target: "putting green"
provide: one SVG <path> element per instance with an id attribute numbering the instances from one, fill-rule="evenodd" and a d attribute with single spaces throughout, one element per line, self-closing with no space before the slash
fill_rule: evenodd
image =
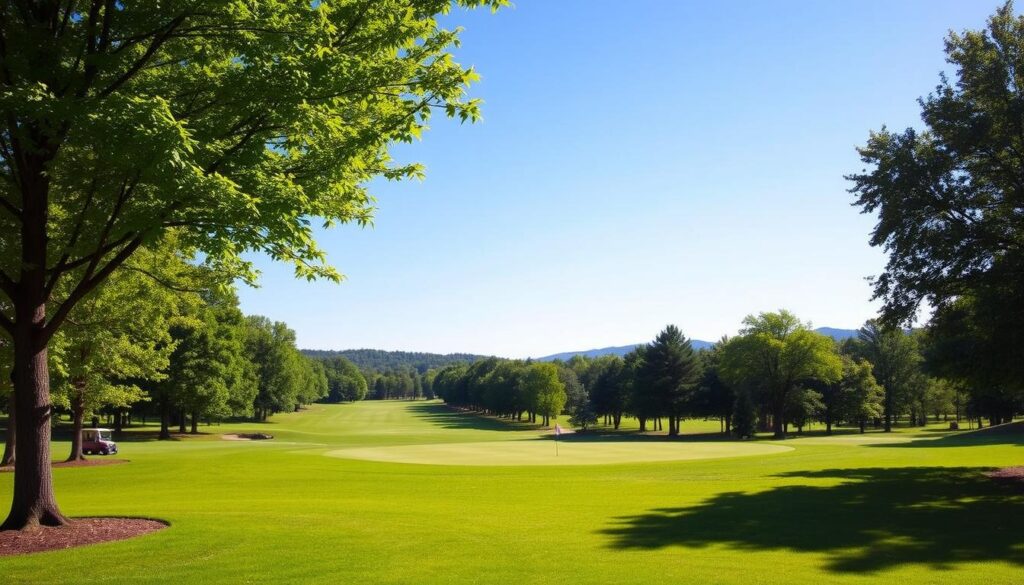
<path id="1" fill-rule="evenodd" d="M 792 447 L 763 443 L 711 442 L 588 441 L 564 441 L 559 443 L 557 457 L 554 442 L 549 440 L 521 440 L 517 441 L 502 441 L 353 448 L 329 451 L 326 455 L 334 457 L 396 463 L 439 465 L 490 466 L 588 465 L 657 462 L 664 461 L 690 460 L 775 454 L 790 451 Z"/>

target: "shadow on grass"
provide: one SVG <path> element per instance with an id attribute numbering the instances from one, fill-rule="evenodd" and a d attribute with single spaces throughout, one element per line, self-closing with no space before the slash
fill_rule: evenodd
<path id="1" fill-rule="evenodd" d="M 449 429 L 466 429 L 496 431 L 540 431 L 544 433 L 536 437 L 537 440 L 554 440 L 554 420 L 548 429 L 537 423 L 522 422 L 498 418 L 472 411 L 459 410 L 440 403 L 418 403 L 410 405 L 410 409 L 414 414 L 432 424 Z M 629 441 L 662 442 L 668 441 L 683 442 L 729 441 L 736 439 L 722 433 L 686 434 L 671 438 L 664 434 L 656 434 L 640 433 L 635 430 L 617 430 L 601 427 L 583 432 L 572 432 L 561 435 L 557 440 L 568 442 L 602 442 L 611 441 L 622 442 Z"/>
<path id="2" fill-rule="evenodd" d="M 558 438 L 559 441 L 574 442 L 606 442 L 610 441 L 619 442 L 712 442 L 739 441 L 735 437 L 722 433 L 703 433 L 683 434 L 673 437 L 663 433 L 640 433 L 634 430 L 590 429 L 586 431 L 577 431 L 570 434 L 565 434 Z M 554 439 L 553 435 L 544 437 Z"/>
<path id="3" fill-rule="evenodd" d="M 880 444 L 869 445 L 873 447 L 912 448 L 965 447 L 991 445 L 1007 445 L 1024 446 L 1024 421 L 970 431 L 954 431 L 950 434 L 937 439 L 927 438 L 922 438 L 902 443 Z"/>
<path id="4" fill-rule="evenodd" d="M 540 429 L 539 425 L 528 423 L 520 423 L 496 418 L 470 411 L 457 410 L 441 403 L 415 403 L 410 406 L 410 411 L 417 416 L 434 425 L 448 429 L 462 429 L 500 431 L 531 430 Z"/>
<path id="5" fill-rule="evenodd" d="M 733 492 L 720 494 L 694 507 L 656 509 L 642 515 L 617 518 L 613 526 L 601 531 L 612 538 L 611 547 L 621 549 L 654 549 L 676 546 L 698 549 L 715 543 L 747 550 L 783 550 L 827 554 L 826 570 L 844 573 L 872 572 L 903 564 L 920 564 L 943 570 L 961 562 L 1000 561 L 1024 566 L 1024 532 L 1018 520 L 1024 516 L 1024 492 L 1020 484 L 1010 485 L 985 477 L 983 468 L 866 468 L 787 473 L 777 477 L 841 481 L 831 486 L 791 485 L 754 493 Z"/>

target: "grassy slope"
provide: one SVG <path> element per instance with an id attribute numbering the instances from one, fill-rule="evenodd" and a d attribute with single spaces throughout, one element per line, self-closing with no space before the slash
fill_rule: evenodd
<path id="1" fill-rule="evenodd" d="M 325 452 L 341 448 L 529 439 L 537 433 L 525 427 L 507 431 L 501 422 L 448 413 L 434 404 L 369 402 L 351 405 L 317 407 L 302 413 L 275 416 L 272 424 L 210 427 L 215 432 L 262 430 L 275 434 L 271 442 L 231 442 L 218 440 L 140 441 L 120 444 L 128 465 L 54 470 L 60 504 L 71 515 L 144 515 L 170 520 L 171 529 L 130 541 L 0 560 L 3 582 L 151 582 L 544 583 L 872 583 L 884 579 L 900 583 L 1019 583 L 1024 572 L 1024 491 L 990 481 L 979 473 L 985 468 L 1024 463 L 1021 436 L 942 438 L 942 432 L 916 431 L 917 436 L 940 439 L 876 445 L 816 438 L 788 441 L 793 451 L 761 457 L 622 465 L 554 467 L 485 467 L 410 465 L 324 457 Z M 0 474 L 0 501 L 9 501 L 12 475 Z"/>

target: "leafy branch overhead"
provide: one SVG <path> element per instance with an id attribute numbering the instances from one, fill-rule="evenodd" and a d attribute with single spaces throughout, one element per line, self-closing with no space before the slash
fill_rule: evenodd
<path id="1" fill-rule="evenodd" d="M 199 250 L 208 263 L 224 268 L 252 283 L 257 274 L 242 255 L 253 250 L 292 264 L 298 277 L 340 279 L 314 241 L 314 225 L 370 224 L 375 203 L 365 184 L 375 177 L 399 179 L 421 176 L 421 166 L 393 162 L 387 147 L 419 138 L 435 109 L 466 122 L 478 120 L 480 103 L 465 93 L 478 74 L 456 62 L 449 51 L 458 44 L 459 29 L 445 30 L 436 18 L 451 8 L 449 1 L 423 0 L 300 3 L 284 1 L 195 0 L 152 4 L 92 2 L 85 11 L 59 2 L 25 9 L 11 5 L 4 9 L 4 44 L 20 49 L 4 55 L 0 105 L 7 122 L 0 132 L 0 176 L 0 231 L 5 253 L 0 263 L 0 290 L 11 293 L 21 269 L 19 233 L 43 204 L 50 247 L 46 268 L 48 291 L 55 291 L 60 279 L 70 277 L 78 284 L 68 295 L 72 305 L 143 244 L 155 240 L 168 228 L 180 228 L 183 245 Z M 464 0 L 458 5 L 500 7 L 503 0 Z M 67 314 L 58 310 L 51 318 L 57 325 Z"/>

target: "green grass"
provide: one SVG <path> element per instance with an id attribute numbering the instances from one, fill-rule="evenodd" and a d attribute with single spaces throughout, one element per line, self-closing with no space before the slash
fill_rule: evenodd
<path id="1" fill-rule="evenodd" d="M 763 455 L 628 464 L 539 466 L 403 464 L 324 455 L 344 449 L 417 453 L 430 444 L 432 463 L 445 463 L 442 445 L 480 457 L 528 445 L 551 446 L 535 427 L 451 412 L 434 402 L 364 402 L 275 416 L 268 424 L 228 424 L 201 429 L 212 433 L 262 431 L 275 435 L 273 442 L 230 442 L 211 436 L 167 442 L 140 439 L 119 443 L 127 465 L 54 470 L 61 508 L 71 516 L 134 515 L 168 519 L 170 529 L 133 540 L 0 560 L 3 583 L 242 583 L 323 582 L 352 583 L 882 583 L 1010 584 L 1024 582 L 1024 490 L 985 478 L 985 469 L 1024 463 L 1021 435 L 952 435 L 932 429 L 902 429 L 891 436 L 844 434 L 830 438 L 815 433 L 785 442 L 788 451 Z M 645 449 L 731 449 L 748 443 L 705 443 L 711 435 L 694 434 L 678 442 L 601 430 L 593 435 L 564 439 L 564 448 L 638 453 Z M 706 433 L 717 430 L 717 423 L 686 421 L 684 431 Z M 1 474 L 0 501 L 10 501 L 12 475 Z M 67 443 L 57 442 L 54 454 L 63 456 Z"/>

